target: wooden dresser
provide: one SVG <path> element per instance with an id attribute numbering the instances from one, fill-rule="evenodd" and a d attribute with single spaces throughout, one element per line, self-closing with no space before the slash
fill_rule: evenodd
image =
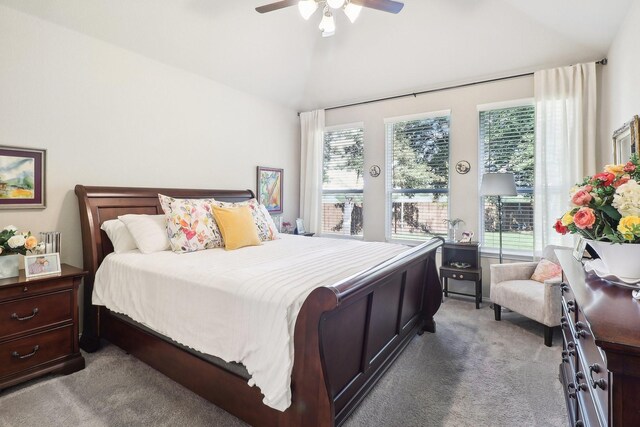
<path id="1" fill-rule="evenodd" d="M 50 372 L 57 372 L 68 374 L 84 368 L 84 359 L 79 351 L 78 340 L 79 331 L 78 318 L 78 289 L 82 278 L 85 274 L 83 270 L 63 264 L 61 274 L 57 276 L 37 278 L 27 281 L 22 270 L 19 277 L 0 279 L 0 390 Z"/>
<path id="2" fill-rule="evenodd" d="M 561 322 L 563 337 L 562 361 L 560 365 L 560 379 L 563 385 L 571 426 L 640 426 L 640 302 L 632 299 L 630 290 L 613 285 L 595 276 L 586 274 L 581 263 L 574 259 L 570 250 L 557 250 L 556 253 L 563 269 L 562 299 L 563 315 Z"/>

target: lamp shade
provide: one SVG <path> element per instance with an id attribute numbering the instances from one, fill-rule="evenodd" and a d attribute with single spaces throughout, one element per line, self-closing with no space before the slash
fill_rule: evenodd
<path id="1" fill-rule="evenodd" d="M 483 196 L 513 196 L 517 195 L 517 191 L 515 183 L 514 174 L 512 173 L 487 173 L 483 175 L 480 190 L 480 194 Z"/>

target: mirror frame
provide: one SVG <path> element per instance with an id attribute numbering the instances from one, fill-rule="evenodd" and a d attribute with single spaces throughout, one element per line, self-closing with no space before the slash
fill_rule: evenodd
<path id="1" fill-rule="evenodd" d="M 626 123 L 614 132 L 612 137 L 614 158 L 614 163 L 617 164 L 626 163 L 629 159 L 621 159 L 622 154 L 621 145 L 622 141 L 628 136 L 630 137 L 631 147 L 631 154 L 636 154 L 640 155 L 639 137 L 640 133 L 640 120 L 638 115 L 635 115 L 632 120 Z"/>

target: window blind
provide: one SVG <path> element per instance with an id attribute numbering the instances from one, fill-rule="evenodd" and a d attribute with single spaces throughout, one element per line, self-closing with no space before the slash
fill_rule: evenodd
<path id="1" fill-rule="evenodd" d="M 364 131 L 362 127 L 352 127 L 343 129 L 325 130 L 324 137 L 323 179 L 322 198 L 322 233 L 343 235 L 362 236 L 363 232 L 363 186 L 364 150 L 363 141 Z"/>
<path id="2" fill-rule="evenodd" d="M 448 218 L 449 158 L 449 114 L 387 122 L 386 129 L 387 155 L 388 162 L 387 169 L 388 229 L 387 234 L 388 238 L 400 240 L 423 240 L 434 235 L 446 235 L 447 229 L 444 220 Z"/>
<path id="3" fill-rule="evenodd" d="M 533 253 L 533 202 L 535 139 L 535 108 L 532 104 L 513 107 L 481 111 L 479 117 L 480 156 L 482 166 L 481 173 L 506 171 L 514 173 L 518 195 L 511 197 L 502 197 L 503 207 L 503 251 L 515 253 Z M 482 216 L 481 238 L 484 248 L 499 248 L 497 197 L 481 197 Z"/>

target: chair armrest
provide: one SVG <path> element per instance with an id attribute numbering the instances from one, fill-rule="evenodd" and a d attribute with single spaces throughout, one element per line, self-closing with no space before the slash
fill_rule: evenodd
<path id="1" fill-rule="evenodd" d="M 494 284 L 509 280 L 525 280 L 530 278 L 538 264 L 537 262 L 518 262 L 520 263 L 500 264 L 494 264 L 490 266 L 491 278 L 491 284 Z"/>
<path id="2" fill-rule="evenodd" d="M 560 285 L 562 281 L 557 278 L 555 279 L 551 279 L 544 282 L 544 304 L 543 315 L 544 319 L 543 323 L 548 326 L 556 326 L 560 324 L 560 319 L 562 315 L 561 292 Z"/>
<path id="3" fill-rule="evenodd" d="M 561 284 L 562 282 L 562 278 L 560 277 L 556 278 L 549 279 L 544 281 L 544 284 L 547 285 L 556 286 Z"/>

